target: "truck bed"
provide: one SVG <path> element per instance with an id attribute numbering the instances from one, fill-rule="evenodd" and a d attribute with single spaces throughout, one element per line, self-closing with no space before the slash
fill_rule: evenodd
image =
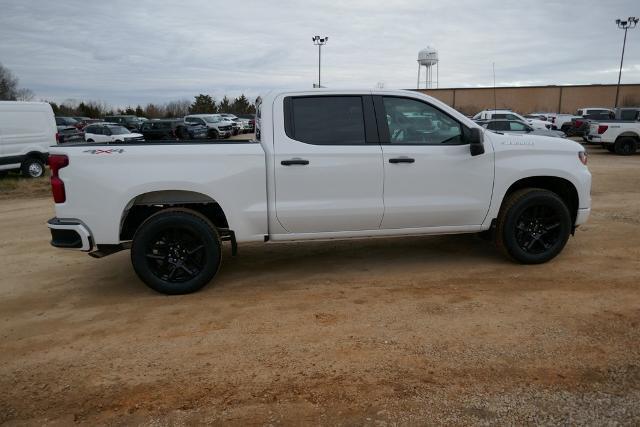
<path id="1" fill-rule="evenodd" d="M 174 140 L 130 143 L 77 143 L 52 146 L 49 153 L 66 155 L 69 160 L 69 165 L 59 170 L 59 174 L 65 185 L 66 202 L 55 206 L 58 218 L 80 218 L 93 235 L 96 241 L 106 244 L 117 244 L 120 240 L 120 229 L 123 213 L 143 196 L 148 200 L 161 199 L 161 194 L 183 192 L 185 201 L 206 199 L 218 204 L 233 220 L 229 227 L 240 231 L 236 236 L 238 241 L 260 241 L 267 232 L 266 168 L 264 150 L 259 142 L 251 140 L 227 140 L 198 140 L 178 141 Z"/>

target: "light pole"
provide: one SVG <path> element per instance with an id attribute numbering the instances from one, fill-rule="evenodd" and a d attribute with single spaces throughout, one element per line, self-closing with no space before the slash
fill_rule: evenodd
<path id="1" fill-rule="evenodd" d="M 318 80 L 318 86 L 316 87 L 320 88 L 321 86 L 321 47 L 326 44 L 328 40 L 327 36 L 323 37 L 317 36 L 317 35 L 311 38 L 314 44 L 318 46 Z"/>
<path id="2" fill-rule="evenodd" d="M 622 52 L 620 65 L 618 82 L 616 90 L 615 107 L 618 108 L 619 91 L 620 87 L 621 77 L 624 55 L 625 48 L 627 35 L 627 30 L 631 28 L 632 30 L 637 24 L 640 18 L 633 17 L 629 17 L 625 20 L 618 19 L 615 21 L 619 29 L 625 29 Z"/>

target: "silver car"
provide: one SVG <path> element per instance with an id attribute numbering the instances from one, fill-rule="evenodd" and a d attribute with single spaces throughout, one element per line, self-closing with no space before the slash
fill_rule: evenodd
<path id="1" fill-rule="evenodd" d="M 502 133 L 511 134 L 528 134 L 546 136 L 563 138 L 566 137 L 565 133 L 561 131 L 546 129 L 535 129 L 528 124 L 517 120 L 490 120 L 479 124 L 489 130 Z"/>

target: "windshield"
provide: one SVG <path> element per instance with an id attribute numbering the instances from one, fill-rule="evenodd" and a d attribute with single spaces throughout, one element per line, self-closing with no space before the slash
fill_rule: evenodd
<path id="1" fill-rule="evenodd" d="M 122 126 L 109 126 L 109 130 L 111 131 L 112 135 L 116 135 L 129 134 L 131 133 L 128 129 Z"/>
<path id="2" fill-rule="evenodd" d="M 217 123 L 221 121 L 220 117 L 216 116 L 206 116 L 202 117 L 206 122 L 211 123 Z"/>

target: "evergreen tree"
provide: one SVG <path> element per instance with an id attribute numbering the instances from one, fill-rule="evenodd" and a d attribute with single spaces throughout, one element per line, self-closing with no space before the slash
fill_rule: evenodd
<path id="1" fill-rule="evenodd" d="M 217 112 L 216 104 L 213 98 L 210 95 L 200 94 L 197 96 L 195 96 L 195 101 L 191 105 L 189 109 L 190 114 L 200 114 L 213 113 Z"/>
<path id="2" fill-rule="evenodd" d="M 241 96 L 234 99 L 233 103 L 231 107 L 232 111 L 237 114 L 246 114 L 251 112 L 249 111 L 251 106 L 248 100 L 244 95 L 245 94 L 241 94 Z"/>
<path id="3" fill-rule="evenodd" d="M 231 104 L 229 98 L 225 95 L 218 105 L 217 106 L 218 112 L 223 113 L 230 113 L 231 111 Z"/>

